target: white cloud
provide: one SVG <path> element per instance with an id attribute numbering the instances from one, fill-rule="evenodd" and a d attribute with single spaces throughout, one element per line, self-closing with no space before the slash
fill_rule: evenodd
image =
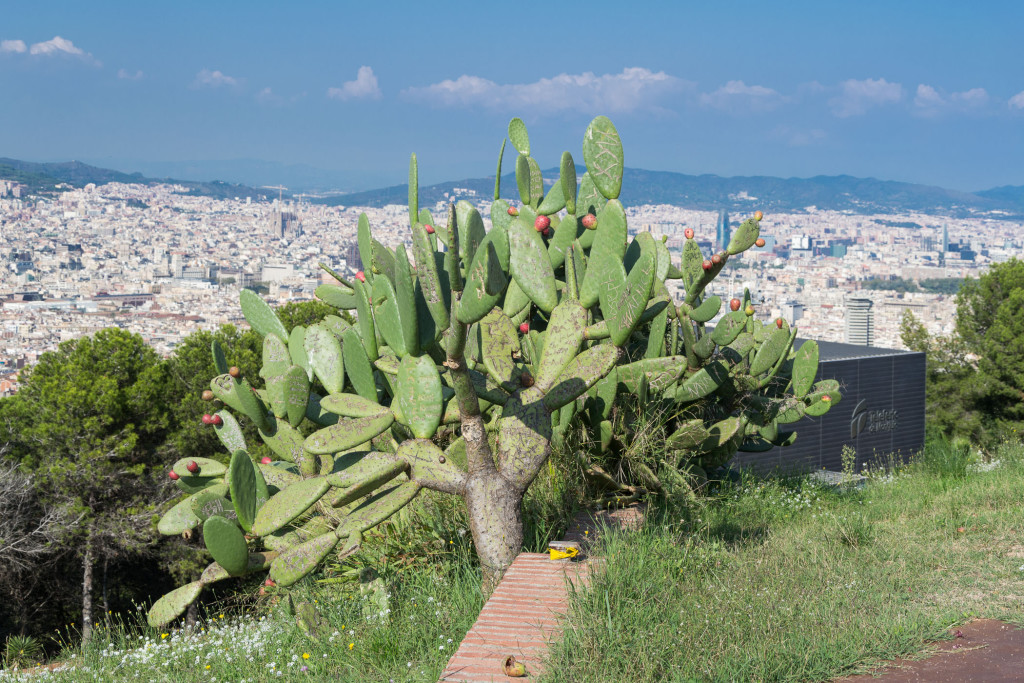
<path id="1" fill-rule="evenodd" d="M 50 40 L 32 44 L 29 50 L 30 55 L 45 56 L 73 56 L 100 67 L 101 63 L 97 60 L 89 53 L 74 45 L 72 41 L 63 38 L 59 36 L 56 36 Z"/>
<path id="2" fill-rule="evenodd" d="M 899 102 L 903 96 L 903 89 L 901 84 L 887 82 L 884 78 L 859 80 L 851 79 L 840 84 L 840 94 L 828 101 L 835 115 L 842 118 L 865 114 L 870 107 L 877 106 Z"/>
<path id="3" fill-rule="evenodd" d="M 610 113 L 631 111 L 651 106 L 663 96 L 673 91 L 691 87 L 693 84 L 661 72 L 652 72 L 646 68 L 624 68 L 621 73 L 597 75 L 591 72 L 579 74 L 563 74 L 524 84 L 500 84 L 478 76 L 464 75 L 454 80 L 448 80 L 422 87 L 412 87 L 403 91 L 402 96 L 440 106 L 456 106 L 477 105 L 499 108 L 514 107 L 522 111 L 549 112 L 564 110 L 599 110 Z"/>
<path id="4" fill-rule="evenodd" d="M 924 84 L 919 84 L 914 101 L 917 114 L 924 116 L 936 116 L 944 111 L 960 111 L 975 110 L 988 104 L 990 99 L 987 91 L 983 88 L 975 88 L 965 91 L 952 93 L 947 96 L 942 94 L 934 87 Z"/>
<path id="5" fill-rule="evenodd" d="M 946 102 L 934 87 L 920 83 L 917 88 L 917 92 L 914 101 L 915 106 L 923 108 L 930 108 L 942 106 Z"/>
<path id="6" fill-rule="evenodd" d="M 133 73 L 122 68 L 118 70 L 117 75 L 118 79 L 127 80 L 138 80 L 142 79 L 144 75 L 142 71 L 138 70 Z"/>
<path id="7" fill-rule="evenodd" d="M 24 53 L 28 50 L 25 42 L 21 40 L 2 40 L 0 43 L 0 53 Z"/>
<path id="8" fill-rule="evenodd" d="M 326 91 L 329 98 L 341 100 L 366 99 L 380 99 L 382 95 L 377 79 L 371 67 L 367 66 L 360 66 L 355 80 L 346 82 L 340 87 L 331 87 Z"/>
<path id="9" fill-rule="evenodd" d="M 1011 108 L 1024 109 L 1024 90 L 1009 99 L 1008 104 Z"/>
<path id="10" fill-rule="evenodd" d="M 756 85 L 746 85 L 742 80 L 732 80 L 710 93 L 704 93 L 700 95 L 699 100 L 700 104 L 730 111 L 767 111 L 780 105 L 785 99 L 778 91 L 764 86 Z"/>
<path id="11" fill-rule="evenodd" d="M 241 84 L 241 80 L 229 76 L 218 70 L 211 71 L 205 68 L 198 72 L 194 81 L 191 87 L 209 87 L 213 88 L 220 87 L 236 87 Z"/>

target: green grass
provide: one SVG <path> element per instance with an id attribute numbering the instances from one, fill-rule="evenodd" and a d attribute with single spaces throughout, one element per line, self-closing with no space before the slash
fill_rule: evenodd
<path id="1" fill-rule="evenodd" d="M 895 476 L 876 473 L 865 489 L 839 493 L 799 480 L 763 482 L 748 479 L 722 489 L 698 506 L 656 510 L 639 534 L 603 534 L 598 554 L 607 563 L 588 588 L 574 595 L 565 635 L 551 648 L 548 681 L 763 681 L 824 680 L 863 669 L 866 664 L 921 651 L 927 641 L 948 637 L 948 628 L 978 615 L 1024 623 L 1024 448 L 1004 445 L 994 456 L 999 464 L 969 464 L 970 449 L 930 447 L 924 456 Z"/>
<path id="2" fill-rule="evenodd" d="M 26 675 L 0 672 L 0 681 L 50 681 L 73 683 L 100 680 L 190 682 L 299 680 L 434 682 L 482 607 L 478 570 L 473 564 L 450 561 L 399 573 L 381 594 L 386 598 L 338 586 L 307 581 L 292 592 L 293 600 L 313 602 L 321 621 L 316 630 L 320 638 L 310 638 L 286 612 L 282 603 L 273 607 L 273 595 L 247 614 L 211 613 L 193 629 L 154 630 L 144 626 L 143 616 L 126 620 L 119 619 L 109 628 L 99 628 L 89 648 L 70 646 L 61 658 L 66 669 Z"/>

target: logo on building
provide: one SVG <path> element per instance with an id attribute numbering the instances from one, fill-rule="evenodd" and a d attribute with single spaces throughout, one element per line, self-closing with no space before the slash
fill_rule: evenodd
<path id="1" fill-rule="evenodd" d="M 851 438 L 855 438 L 862 432 L 870 432 L 893 431 L 898 428 L 898 413 L 897 409 L 868 410 L 866 406 L 867 401 L 863 398 L 854 408 L 851 418 Z"/>

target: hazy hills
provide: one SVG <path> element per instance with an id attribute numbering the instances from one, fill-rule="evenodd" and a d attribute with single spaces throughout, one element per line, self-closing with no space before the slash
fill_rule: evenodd
<path id="1" fill-rule="evenodd" d="M 843 175 L 806 178 L 780 178 L 767 176 L 725 177 L 710 174 L 696 176 L 679 173 L 626 168 L 622 199 L 626 205 L 667 204 L 701 210 L 727 209 L 733 212 L 761 210 L 768 212 L 800 212 L 810 207 L 856 213 L 899 213 L 916 212 L 963 217 L 970 216 L 1016 219 L 1024 219 L 1024 186 L 1005 186 L 974 192 L 964 192 L 932 186 Z M 273 190 L 217 181 L 174 180 L 167 178 L 154 178 L 102 168 L 75 161 L 59 163 L 35 163 L 0 157 L 0 179 L 11 179 L 26 184 L 31 192 L 53 191 L 54 185 L 64 183 L 77 187 L 90 183 L 174 183 L 186 186 L 191 194 L 220 198 L 272 196 Z M 312 200 L 332 205 L 379 206 L 407 203 L 407 185 L 398 185 Z M 420 205 L 429 205 L 451 196 L 455 188 L 474 190 L 478 197 L 486 199 L 493 195 L 494 177 L 482 177 L 445 182 L 420 188 Z M 516 197 L 514 173 L 502 176 L 502 196 Z M 558 170 L 553 168 L 543 172 L 549 183 L 558 177 Z"/>
<path id="2" fill-rule="evenodd" d="M 971 193 L 918 184 L 845 176 L 818 176 L 810 178 L 743 177 L 697 176 L 678 173 L 627 168 L 624 173 L 622 201 L 627 205 L 668 204 L 701 210 L 753 211 L 757 209 L 780 212 L 802 211 L 808 207 L 857 213 L 903 213 L 913 211 L 956 216 L 987 215 L 1003 218 L 1024 217 L 1024 187 L 1007 186 Z M 408 186 L 400 185 L 319 200 L 332 205 L 373 206 L 406 203 Z M 494 177 L 451 181 L 420 188 L 420 205 L 441 201 L 456 188 L 473 189 L 482 198 L 493 197 Z M 514 174 L 502 176 L 502 196 L 516 197 Z M 557 179 L 558 171 L 553 168 L 543 172 L 546 179 Z"/>
<path id="3" fill-rule="evenodd" d="M 31 194 L 53 192 L 55 185 L 63 183 L 76 187 L 82 187 L 88 183 L 103 184 L 112 182 L 145 184 L 170 183 L 186 186 L 188 194 L 218 198 L 226 198 L 250 196 L 255 198 L 261 194 L 268 194 L 267 190 L 261 191 L 247 186 L 216 181 L 209 182 L 148 178 L 139 173 L 127 173 L 93 166 L 77 161 L 50 163 L 29 162 L 7 158 L 0 158 L 0 179 L 14 180 L 27 186 Z"/>

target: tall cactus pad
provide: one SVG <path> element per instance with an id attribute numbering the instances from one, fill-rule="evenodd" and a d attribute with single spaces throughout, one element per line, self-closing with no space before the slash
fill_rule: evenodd
<path id="1" fill-rule="evenodd" d="M 232 455 L 229 468 L 229 483 L 232 502 L 237 515 L 238 522 L 245 531 L 250 531 L 258 508 L 261 504 L 266 502 L 266 485 L 263 483 L 263 501 L 258 501 L 259 493 L 257 483 L 257 477 L 262 481 L 262 477 L 249 456 L 245 451 L 239 450 Z"/>
<path id="2" fill-rule="evenodd" d="M 793 365 L 793 393 L 798 398 L 803 398 L 809 391 L 817 374 L 819 355 L 818 344 L 814 341 L 808 341 L 803 343 L 796 352 Z"/>
<path id="3" fill-rule="evenodd" d="M 338 543 L 338 539 L 333 532 L 328 532 L 280 554 L 271 565 L 271 578 L 284 587 L 290 586 L 316 568 L 335 547 Z"/>
<path id="4" fill-rule="evenodd" d="M 397 397 L 406 423 L 417 438 L 430 438 L 435 432 L 440 422 L 443 410 L 441 377 L 429 356 L 412 357 L 408 356 L 402 360 L 398 375 Z"/>
<path id="5" fill-rule="evenodd" d="M 624 167 L 623 148 L 617 130 L 607 117 L 599 116 L 591 122 L 586 131 L 583 143 L 584 160 L 594 183 L 603 196 L 609 199 L 615 199 L 620 195 Z"/>

